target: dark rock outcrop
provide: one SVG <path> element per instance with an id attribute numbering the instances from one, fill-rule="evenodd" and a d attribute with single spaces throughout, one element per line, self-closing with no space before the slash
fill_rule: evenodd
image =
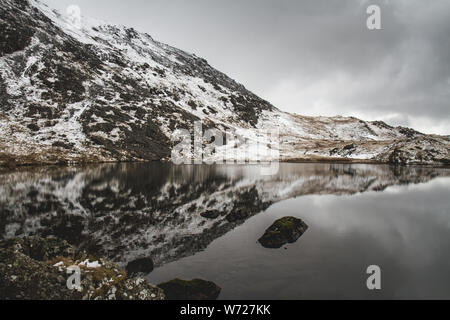
<path id="1" fill-rule="evenodd" d="M 302 220 L 292 217 L 286 217 L 276 221 L 272 226 L 268 228 L 262 237 L 258 240 L 261 244 L 263 246 L 267 248 L 281 248 L 283 245 L 296 242 L 306 231 L 309 227 Z"/>
<path id="2" fill-rule="evenodd" d="M 199 279 L 196 279 L 189 281 L 179 279 L 175 279 L 168 282 L 159 284 L 158 287 L 164 290 L 167 300 L 216 300 L 220 294 L 221 288 L 212 282 Z"/>

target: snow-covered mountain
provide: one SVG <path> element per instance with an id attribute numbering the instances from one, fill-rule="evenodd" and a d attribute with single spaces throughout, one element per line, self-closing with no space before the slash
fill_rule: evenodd
<path id="1" fill-rule="evenodd" d="M 168 160 L 176 141 L 172 141 L 172 133 L 179 128 L 193 130 L 194 121 L 202 121 L 203 129 L 216 128 L 222 132 L 231 131 L 246 139 L 235 149 L 246 149 L 257 142 L 268 144 L 272 142 L 264 132 L 275 129 L 280 133 L 279 151 L 282 160 L 360 159 L 396 163 L 450 163 L 450 137 L 425 135 L 408 128 L 394 128 L 382 122 L 367 122 L 353 118 L 335 117 L 305 117 L 282 112 L 208 64 L 206 60 L 154 40 L 150 35 L 125 27 L 111 25 L 83 17 L 80 25 L 37 0 L 1 0 L 0 7 L 0 164 L 68 163 L 75 162 Z M 227 158 L 234 157 L 239 160 L 256 160 L 236 151 L 234 155 L 226 154 Z M 229 139 L 228 146 L 237 142 Z"/>

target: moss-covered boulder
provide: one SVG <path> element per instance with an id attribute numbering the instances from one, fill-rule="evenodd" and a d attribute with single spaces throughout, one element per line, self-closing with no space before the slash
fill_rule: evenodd
<path id="1" fill-rule="evenodd" d="M 125 271 L 120 270 L 118 266 L 105 258 L 100 258 L 90 255 L 84 251 L 78 251 L 65 241 L 53 238 L 46 239 L 34 237 L 19 239 L 13 239 L 0 242 L 0 300 L 15 300 L 19 299 L 30 300 L 158 300 L 164 300 L 163 291 L 140 278 L 134 279 L 128 277 Z M 69 290 L 68 281 L 73 273 L 67 270 L 76 267 L 80 272 L 80 287 Z"/>
<path id="2" fill-rule="evenodd" d="M 199 279 L 196 279 L 189 281 L 179 279 L 175 279 L 168 282 L 162 283 L 157 286 L 163 290 L 167 300 L 216 300 L 221 292 L 221 288 L 212 282 Z"/>
<path id="3" fill-rule="evenodd" d="M 306 231 L 308 228 L 307 224 L 300 219 L 292 217 L 284 217 L 274 222 L 273 225 L 268 228 L 262 237 L 258 240 L 260 244 L 266 248 L 281 248 L 283 245 L 296 242 Z"/>

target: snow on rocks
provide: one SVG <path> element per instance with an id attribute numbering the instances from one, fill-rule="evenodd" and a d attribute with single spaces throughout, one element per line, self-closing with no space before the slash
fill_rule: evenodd
<path id="1" fill-rule="evenodd" d="M 171 139 L 178 128 L 193 131 L 195 121 L 201 121 L 205 130 L 215 128 L 223 133 L 230 132 L 240 136 L 243 142 L 234 149 L 229 146 L 237 142 L 230 138 L 230 145 L 217 149 L 217 153 L 205 160 L 221 160 L 252 161 L 259 160 L 260 153 L 267 154 L 263 160 L 331 160 L 342 159 L 400 163 L 449 164 L 450 137 L 427 136 L 408 128 L 394 128 L 382 122 L 369 122 L 347 117 L 308 117 L 282 112 L 208 64 L 204 59 L 157 41 L 147 34 L 122 26 L 109 25 L 105 22 L 82 16 L 76 24 L 64 13 L 57 12 L 38 0 L 5 0 L 0 3 L 0 17 L 8 27 L 2 35 L 0 51 L 0 102 L 4 111 L 0 118 L 0 165 L 9 165 L 127 161 L 168 160 L 177 142 Z M 269 135 L 270 131 L 278 131 L 278 137 L 276 141 Z M 267 146 L 266 150 L 255 150 L 254 145 Z M 352 143 L 356 145 L 351 151 L 344 148 Z M 273 154 L 268 149 L 277 149 Z"/>
<path id="2" fill-rule="evenodd" d="M 0 257 L 3 262 L 0 266 L 0 280 L 2 284 L 0 295 L 0 299 L 51 300 L 162 300 L 166 297 L 162 290 L 150 284 L 144 279 L 131 279 L 113 263 L 104 258 L 91 262 L 89 258 L 83 259 L 87 254 L 83 252 L 78 252 L 65 241 L 53 238 L 26 237 L 19 239 L 11 239 L 0 242 Z M 73 273 L 75 266 L 79 268 L 80 283 L 78 288 L 68 289 L 69 275 Z M 35 290 L 36 285 L 40 290 Z"/>

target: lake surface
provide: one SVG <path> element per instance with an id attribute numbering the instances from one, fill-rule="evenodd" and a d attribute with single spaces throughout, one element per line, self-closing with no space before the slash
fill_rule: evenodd
<path id="1" fill-rule="evenodd" d="M 94 253 L 107 256 L 122 266 L 140 257 L 152 257 L 156 269 L 145 277 L 154 284 L 177 278 L 187 279 L 200 278 L 214 282 L 222 288 L 221 299 L 450 299 L 450 169 L 419 167 L 394 167 L 382 165 L 314 164 L 281 164 L 278 173 L 272 176 L 262 176 L 260 166 L 176 166 L 156 163 L 152 164 L 114 164 L 64 168 L 60 167 L 37 168 L 0 174 L 0 239 L 26 235 L 57 236 Z M 310 227 L 295 243 L 286 245 L 279 249 L 266 249 L 257 241 L 274 221 L 287 215 L 301 219 Z M 381 269 L 382 290 L 368 291 L 366 268 L 377 264 Z"/>

